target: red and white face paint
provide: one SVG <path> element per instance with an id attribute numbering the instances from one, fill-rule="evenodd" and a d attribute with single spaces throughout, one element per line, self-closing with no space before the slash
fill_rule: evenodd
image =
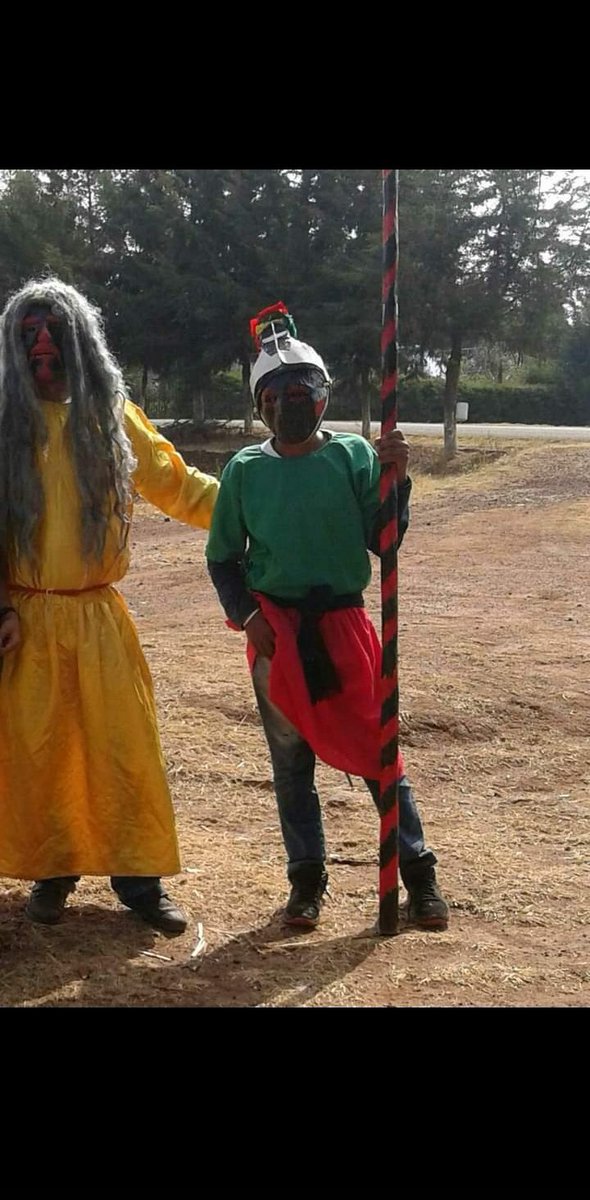
<path id="1" fill-rule="evenodd" d="M 60 317 L 53 313 L 49 306 L 40 304 L 30 308 L 22 321 L 21 331 L 30 368 L 36 384 L 41 392 L 45 389 L 65 380 L 65 369 L 63 359 L 63 323 Z"/>

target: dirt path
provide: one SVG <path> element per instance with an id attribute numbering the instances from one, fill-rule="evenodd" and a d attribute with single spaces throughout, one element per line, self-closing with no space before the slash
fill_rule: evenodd
<path id="1" fill-rule="evenodd" d="M 364 787 L 322 767 L 319 776 L 330 856 L 330 896 L 317 932 L 287 937 L 276 915 L 286 894 L 283 859 L 265 749 L 246 669 L 241 636 L 227 631 L 204 568 L 204 536 L 171 522 L 143 504 L 136 509 L 134 566 L 124 586 L 155 678 L 162 734 L 176 806 L 184 870 L 171 889 L 192 915 L 191 932 L 173 941 L 153 933 L 117 906 L 104 881 L 84 880 L 60 927 L 33 928 L 21 917 L 25 888 L 5 879 L 0 903 L 1 1005 L 332 1006 L 582 1006 L 590 1000 L 588 871 L 590 834 L 590 635 L 587 616 L 590 557 L 590 446 L 536 447 L 510 451 L 477 471 L 453 479 L 417 478 L 412 525 L 402 552 L 400 649 L 403 740 L 407 763 L 429 839 L 439 857 L 439 877 L 452 908 L 448 932 L 428 935 L 406 927 L 394 941 L 375 940 L 377 821 Z M 209 949 L 198 972 L 186 968 L 198 920 L 203 920 Z M 378 587 L 374 582 L 367 598 L 378 621 Z"/>

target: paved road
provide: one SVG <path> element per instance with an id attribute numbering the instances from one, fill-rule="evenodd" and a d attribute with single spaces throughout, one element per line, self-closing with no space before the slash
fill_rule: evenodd
<path id="1" fill-rule="evenodd" d="M 553 441 L 561 441 L 566 440 L 590 442 L 590 426 L 513 425 L 509 424 L 482 424 L 462 423 L 457 426 L 458 438 L 459 442 L 472 438 L 511 439 L 541 439 Z M 440 437 L 442 440 L 444 425 L 401 421 L 398 425 L 400 429 L 409 435 Z M 361 432 L 361 422 L 344 422 L 326 419 L 326 424 L 328 428 L 341 432 Z M 174 424 L 191 424 L 188 420 L 172 421 L 168 419 L 157 419 L 152 422 L 163 429 Z M 232 420 L 227 423 L 229 428 L 240 430 L 244 427 L 242 421 Z M 259 422 L 254 423 L 255 432 L 264 432 L 264 426 Z M 376 437 L 379 432 L 379 424 L 373 421 L 372 432 Z"/>

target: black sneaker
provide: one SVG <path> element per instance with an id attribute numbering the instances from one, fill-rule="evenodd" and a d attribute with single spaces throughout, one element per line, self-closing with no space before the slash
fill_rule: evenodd
<path id="1" fill-rule="evenodd" d="M 50 924 L 58 923 L 63 914 L 68 895 L 75 890 L 75 883 L 59 879 L 50 879 L 37 882 L 33 885 L 25 911 L 26 916 L 35 923 Z"/>
<path id="2" fill-rule="evenodd" d="M 290 869 L 291 893 L 284 913 L 284 924 L 291 926 L 296 926 L 310 929 L 315 927 L 319 921 L 322 898 L 328 884 L 328 876 L 322 864 L 309 863 Z"/>
<path id="3" fill-rule="evenodd" d="M 449 919 L 449 908 L 437 884 L 434 866 L 419 867 L 413 863 L 411 868 L 406 867 L 403 873 L 405 877 L 404 882 L 408 892 L 408 906 L 407 913 L 409 922 L 421 928 L 431 930 L 443 930 L 447 928 Z"/>
<path id="4" fill-rule="evenodd" d="M 165 893 L 151 891 L 130 902 L 124 901 L 127 907 L 140 916 L 146 923 L 159 930 L 173 934 L 181 934 L 186 930 L 188 922 L 186 916 Z"/>

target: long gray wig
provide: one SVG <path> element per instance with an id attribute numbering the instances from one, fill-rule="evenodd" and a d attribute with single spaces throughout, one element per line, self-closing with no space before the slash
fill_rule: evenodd
<path id="1" fill-rule="evenodd" d="M 81 500 L 81 551 L 85 561 L 102 558 L 108 525 L 113 513 L 120 521 L 122 546 L 127 538 L 129 522 L 129 506 L 132 496 L 132 473 L 136 464 L 124 420 L 125 389 L 121 370 L 107 348 L 100 311 L 73 287 L 51 277 L 28 282 L 10 298 L 0 318 L 0 543 L 12 549 L 15 555 L 37 564 L 36 533 L 44 510 L 44 497 L 38 467 L 38 456 L 48 440 L 41 402 L 37 397 L 21 333 L 21 323 L 31 305 L 47 304 L 63 321 L 63 356 L 71 399 L 67 429 Z"/>

